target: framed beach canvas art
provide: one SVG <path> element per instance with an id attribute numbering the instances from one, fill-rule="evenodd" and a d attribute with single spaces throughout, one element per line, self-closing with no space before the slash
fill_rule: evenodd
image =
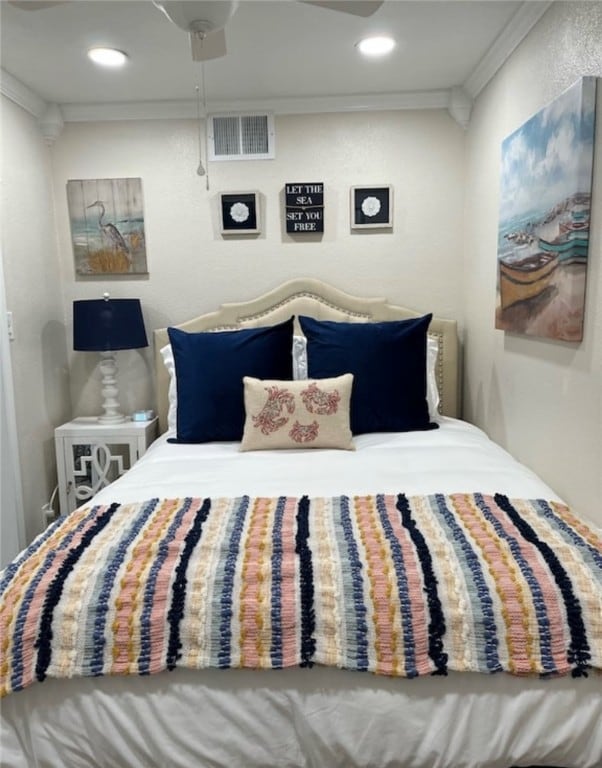
<path id="1" fill-rule="evenodd" d="M 498 234 L 496 328 L 517 333 L 568 341 L 582 340 L 590 224 L 595 112 L 596 77 L 583 77 L 504 140 L 502 144 L 500 208 Z"/>
<path id="2" fill-rule="evenodd" d="M 67 195 L 76 275 L 86 275 L 147 274 L 147 265 L 143 206 L 142 183 L 140 178 L 68 180 L 67 185 Z"/>

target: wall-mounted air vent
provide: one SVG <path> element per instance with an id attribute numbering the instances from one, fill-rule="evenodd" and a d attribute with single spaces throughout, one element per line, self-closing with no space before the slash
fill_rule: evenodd
<path id="1" fill-rule="evenodd" d="M 214 161 L 258 159 L 273 159 L 275 155 L 275 139 L 273 115 L 264 113 L 263 114 L 227 115 L 217 115 L 209 116 L 208 132 L 209 160 Z"/>

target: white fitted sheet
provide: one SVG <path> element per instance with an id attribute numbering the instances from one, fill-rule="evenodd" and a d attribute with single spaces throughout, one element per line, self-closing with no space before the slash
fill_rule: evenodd
<path id="1" fill-rule="evenodd" d="M 567 768 L 602 768 L 602 676 L 593 673 L 586 679 L 533 680 L 503 675 L 451 674 L 447 677 L 392 679 L 362 673 L 316 667 L 310 670 L 254 671 L 244 670 L 182 670 L 145 677 L 49 680 L 7 697 L 2 703 L 2 765 L 14 768 L 41 766 L 157 767 L 292 768 L 506 768 L 510 766 L 545 765 Z M 171 445 L 162 436 L 127 474 L 96 497 L 98 503 L 137 501 L 152 497 L 239 495 L 327 495 L 371 493 L 501 492 L 513 497 L 558 499 L 551 489 L 473 426 L 451 419 L 443 419 L 439 430 L 419 433 L 366 435 L 355 438 L 357 451 L 292 451 L 240 453 L 237 444 Z"/>

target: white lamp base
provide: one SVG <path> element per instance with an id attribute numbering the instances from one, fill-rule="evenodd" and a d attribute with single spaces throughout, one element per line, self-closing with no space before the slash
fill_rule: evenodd
<path id="1" fill-rule="evenodd" d="M 102 375 L 102 390 L 103 402 L 102 406 L 104 413 L 98 417 L 98 422 L 102 424 L 116 424 L 126 421 L 126 417 L 119 411 L 118 390 L 117 382 L 116 378 L 117 368 L 115 361 L 115 353 L 111 351 L 100 352 L 101 359 L 100 368 Z"/>

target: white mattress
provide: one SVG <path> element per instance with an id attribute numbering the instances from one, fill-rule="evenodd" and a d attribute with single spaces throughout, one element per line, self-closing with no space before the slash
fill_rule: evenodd
<path id="1" fill-rule="evenodd" d="M 170 672 L 143 678 L 89 678 L 65 681 L 49 680 L 7 697 L 2 703 L 2 765 L 14 768 L 41 766 L 97 766 L 251 768 L 281 767 L 344 768 L 506 768 L 510 766 L 545 765 L 567 768 L 602 768 L 602 678 L 540 680 L 464 673 L 410 680 L 379 677 L 368 674 L 316 667 L 278 671 L 218 670 Z M 443 418 L 440 429 L 431 432 L 356 436 L 357 451 L 295 451 L 240 453 L 237 444 L 170 445 L 161 437 L 127 474 L 97 496 L 98 502 L 129 502 L 153 497 L 239 495 L 328 495 L 370 493 L 501 492 L 513 497 L 558 499 L 551 489 L 473 426 Z"/>

